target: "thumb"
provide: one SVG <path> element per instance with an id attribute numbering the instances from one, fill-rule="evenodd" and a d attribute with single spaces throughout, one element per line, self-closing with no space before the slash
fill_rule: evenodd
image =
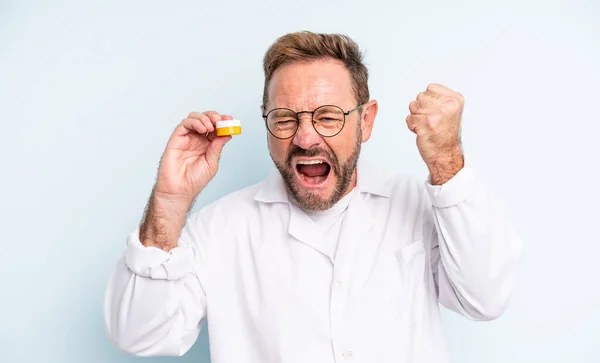
<path id="1" fill-rule="evenodd" d="M 208 162 L 215 165 L 219 162 L 221 154 L 225 144 L 232 139 L 232 136 L 221 136 L 215 138 L 211 143 L 206 153 L 206 157 Z"/>

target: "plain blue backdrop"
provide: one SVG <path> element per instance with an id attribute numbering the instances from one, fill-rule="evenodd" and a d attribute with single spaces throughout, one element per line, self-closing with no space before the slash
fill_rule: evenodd
<path id="1" fill-rule="evenodd" d="M 125 239 L 140 221 L 166 141 L 178 122 L 191 111 L 217 110 L 243 120 L 244 133 L 226 145 L 219 174 L 197 200 L 196 209 L 227 193 L 263 179 L 273 168 L 266 146 L 266 133 L 259 111 L 263 84 L 261 61 L 266 48 L 281 34 L 305 29 L 349 34 L 364 48 L 371 73 L 371 93 L 381 104 L 372 139 L 364 146 L 363 158 L 383 168 L 426 178 L 426 170 L 404 121 L 410 101 L 431 82 L 440 82 L 466 95 L 463 129 L 464 148 L 490 186 L 503 199 L 527 245 L 521 276 L 508 312 L 495 322 L 475 323 L 444 310 L 443 317 L 454 363 L 537 362 L 600 362 L 600 291 L 598 287 L 598 178 L 598 85 L 600 81 L 600 14 L 598 2 L 588 1 L 411 1 L 218 2 L 214 1 L 71 1 L 4 1 L 0 3 L 0 192 L 1 254 L 0 271 L 3 281 L 0 304 L 0 362 L 64 363 L 141 361 L 118 351 L 107 339 L 102 318 L 102 299 L 109 272 L 125 247 Z M 184 358 L 150 358 L 144 362 L 208 362 L 207 330 Z"/>

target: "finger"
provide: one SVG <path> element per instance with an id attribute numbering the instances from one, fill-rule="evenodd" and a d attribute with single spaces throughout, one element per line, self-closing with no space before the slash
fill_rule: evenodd
<path id="1" fill-rule="evenodd" d="M 222 120 L 222 118 L 220 114 L 215 111 L 208 111 L 204 113 L 204 114 L 209 117 L 210 120 L 213 125 Z"/>
<path id="2" fill-rule="evenodd" d="M 202 119 L 206 117 L 208 117 L 208 119 L 213 125 L 217 122 L 222 120 L 222 117 L 218 112 L 214 111 L 207 111 L 205 112 L 191 112 L 188 116 L 188 118 L 193 118 Z"/>
<path id="3" fill-rule="evenodd" d="M 204 113 L 198 112 L 191 112 L 182 124 L 184 127 L 184 132 L 180 135 L 185 135 L 190 132 L 194 131 L 201 134 L 205 134 L 214 130 L 212 123 L 208 117 Z M 192 126 L 196 125 L 197 127 Z M 202 125 L 202 127 L 199 126 Z"/>
<path id="4" fill-rule="evenodd" d="M 210 117 L 209 117 L 205 114 L 201 114 L 198 118 L 203 124 L 208 132 L 213 132 L 215 129 Z"/>
<path id="5" fill-rule="evenodd" d="M 217 138 L 216 131 L 215 131 L 208 133 L 207 137 L 208 141 L 212 142 L 214 140 Z"/>
<path id="6" fill-rule="evenodd" d="M 453 98 L 459 101 L 464 101 L 464 99 L 463 95 L 448 88 L 442 85 L 434 83 L 428 85 L 427 90 L 429 92 Z"/>
<path id="7" fill-rule="evenodd" d="M 409 109 L 412 114 L 424 114 L 431 113 L 435 111 L 436 111 L 436 107 L 434 107 L 434 105 L 433 101 L 426 101 L 419 100 L 415 101 L 412 101 L 409 105 Z"/>
<path id="8" fill-rule="evenodd" d="M 188 116 L 186 117 L 189 118 L 194 118 L 199 119 L 202 115 L 206 114 L 203 112 L 190 112 Z"/>
<path id="9" fill-rule="evenodd" d="M 424 92 L 422 92 L 417 95 L 416 100 L 421 101 L 429 101 L 432 103 L 436 101 L 440 100 L 445 97 L 445 96 L 435 93 L 428 91 Z"/>
<path id="10" fill-rule="evenodd" d="M 221 120 L 221 115 L 220 115 L 215 111 L 208 111 L 206 112 L 191 112 L 188 116 L 188 118 L 195 118 L 201 120 L 202 122 L 205 126 L 208 132 L 212 132 L 214 129 L 214 124 L 219 121 Z"/>
<path id="11" fill-rule="evenodd" d="M 422 92 L 417 95 L 417 101 L 423 101 L 432 112 L 440 111 L 446 108 L 446 106 L 457 102 L 458 101 L 456 98 L 443 95 L 438 93 L 434 93 L 430 91 L 425 91 L 427 92 Z"/>
<path id="12" fill-rule="evenodd" d="M 201 134 L 205 134 L 208 132 L 205 125 L 199 120 L 194 118 L 186 118 L 180 124 L 182 127 L 179 133 L 181 135 L 186 135 L 190 133 L 191 132 L 196 132 Z"/>
<path id="13" fill-rule="evenodd" d="M 416 134 L 417 132 L 417 128 L 421 125 L 424 120 L 426 116 L 427 115 L 420 115 L 412 114 L 407 116 L 406 121 L 409 130 Z"/>
<path id="14" fill-rule="evenodd" d="M 224 136 L 220 137 L 215 137 L 211 142 L 209 147 L 206 153 L 207 161 L 213 165 L 217 165 L 220 159 L 222 151 L 224 146 L 228 141 L 232 139 L 232 136 Z"/>
<path id="15" fill-rule="evenodd" d="M 428 85 L 427 90 L 428 92 L 435 93 L 448 96 L 453 96 L 454 92 L 446 87 L 440 84 L 434 83 L 432 83 Z"/>
<path id="16" fill-rule="evenodd" d="M 222 120 L 232 120 L 234 119 L 233 116 L 224 114 L 221 115 Z"/>

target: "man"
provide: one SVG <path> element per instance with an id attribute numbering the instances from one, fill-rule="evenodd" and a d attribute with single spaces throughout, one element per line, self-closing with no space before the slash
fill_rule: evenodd
<path id="1" fill-rule="evenodd" d="M 109 281 L 104 305 L 107 331 L 118 348 L 135 355 L 182 355 L 193 345 L 205 320 L 209 326 L 212 363 L 317 362 L 404 362 L 439 363 L 448 361 L 438 303 L 473 320 L 495 319 L 506 309 L 520 255 L 520 241 L 471 166 L 465 163 L 458 138 L 464 97 L 449 89 L 432 83 L 409 104 L 408 128 L 415 133 L 420 154 L 431 173 L 426 183 L 375 172 L 358 162 L 361 144 L 369 140 L 378 109 L 377 101 L 369 99 L 368 74 L 358 47 L 349 37 L 303 32 L 282 36 L 269 48 L 264 59 L 265 83 L 262 111 L 267 131 L 269 151 L 278 170 L 263 182 L 233 193 L 189 216 L 188 212 L 194 200 L 215 175 L 223 146 L 231 137 L 215 137 L 214 123 L 232 117 L 215 112 L 190 113 L 173 132 L 162 157 L 157 178 L 142 224 L 128 239 L 127 250 Z"/>

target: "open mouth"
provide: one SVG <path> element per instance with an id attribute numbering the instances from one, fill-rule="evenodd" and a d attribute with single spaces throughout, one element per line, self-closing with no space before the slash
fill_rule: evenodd
<path id="1" fill-rule="evenodd" d="M 320 159 L 301 159 L 295 162 L 295 170 L 298 178 L 303 186 L 307 188 L 317 188 L 325 184 L 331 172 L 331 165 L 326 160 Z"/>

